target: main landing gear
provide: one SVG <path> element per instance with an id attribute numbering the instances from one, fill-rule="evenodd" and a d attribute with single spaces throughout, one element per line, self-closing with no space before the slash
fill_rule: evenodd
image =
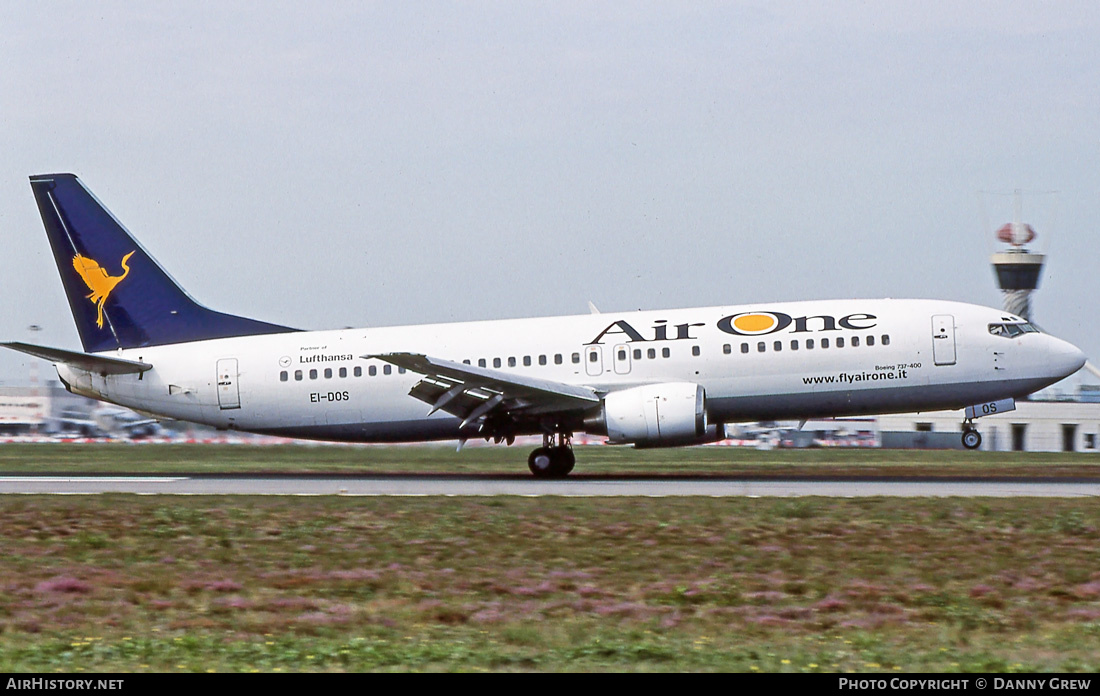
<path id="1" fill-rule="evenodd" d="M 971 419 L 967 418 L 963 424 L 962 439 L 962 443 L 964 447 L 971 450 L 975 450 L 979 448 L 982 442 L 982 436 L 974 427 Z"/>
<path id="2" fill-rule="evenodd" d="M 562 478 L 566 476 L 573 470 L 575 463 L 575 457 L 570 444 L 570 435 L 559 433 L 557 434 L 543 434 L 543 446 L 536 449 L 530 454 L 528 462 L 530 470 L 536 477 L 545 478 Z"/>

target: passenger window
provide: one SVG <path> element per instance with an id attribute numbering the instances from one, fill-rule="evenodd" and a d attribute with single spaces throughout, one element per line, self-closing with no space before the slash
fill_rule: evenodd
<path id="1" fill-rule="evenodd" d="M 773 347 L 774 351 L 778 352 L 782 350 L 782 341 L 774 341 Z"/>
<path id="2" fill-rule="evenodd" d="M 346 378 L 347 376 L 347 369 L 346 367 L 342 367 L 340 368 L 339 369 L 339 373 L 338 373 L 340 378 Z"/>
<path id="3" fill-rule="evenodd" d="M 315 369 L 311 369 L 309 372 L 309 379 L 314 380 L 318 378 L 318 371 Z"/>
<path id="4" fill-rule="evenodd" d="M 815 345 L 815 343 L 814 339 L 806 339 L 806 349 L 809 350 L 813 349 Z"/>
<path id="5" fill-rule="evenodd" d="M 825 349 L 829 348 L 829 339 L 827 338 L 822 338 L 820 341 L 820 348 Z"/>
<path id="6" fill-rule="evenodd" d="M 509 357 L 507 362 L 509 367 L 515 367 L 517 364 L 516 358 L 514 357 Z"/>
<path id="7" fill-rule="evenodd" d="M 872 348 L 875 344 L 875 337 L 872 335 L 870 335 L 866 337 L 866 345 Z"/>
<path id="8" fill-rule="evenodd" d="M 845 342 L 843 337 L 838 337 L 836 340 L 836 347 L 841 348 L 845 347 L 844 346 Z"/>
<path id="9" fill-rule="evenodd" d="M 729 344 L 724 344 L 723 347 L 723 353 L 728 355 L 732 353 L 732 346 Z"/>
<path id="10" fill-rule="evenodd" d="M 390 375 L 392 372 L 392 366 L 388 364 L 387 364 L 383 366 L 383 374 L 386 375 Z"/>
<path id="11" fill-rule="evenodd" d="M 544 366 L 547 365 L 547 356 L 543 354 L 544 355 L 539 355 L 538 361 L 540 366 Z"/>
<path id="12" fill-rule="evenodd" d="M 368 369 L 368 374 L 372 377 L 377 375 L 377 366 L 373 365 L 371 365 Z"/>
<path id="13" fill-rule="evenodd" d="M 766 346 L 765 342 L 758 342 L 758 353 L 762 353 L 766 351 Z"/>
<path id="14" fill-rule="evenodd" d="M 633 359 L 638 360 L 642 358 L 642 353 L 641 349 L 634 349 L 633 352 Z"/>
<path id="15" fill-rule="evenodd" d="M 599 360 L 599 355 L 598 351 L 592 351 L 589 355 L 589 362 L 594 363 Z"/>
<path id="16" fill-rule="evenodd" d="M 695 356 L 699 356 L 700 354 L 700 347 L 698 346 L 693 346 L 692 349 L 692 355 Z"/>
<path id="17" fill-rule="evenodd" d="M 882 335 L 881 340 L 882 345 L 885 346 L 889 346 L 890 344 L 890 339 L 889 335 Z"/>
<path id="18" fill-rule="evenodd" d="M 526 366 L 531 366 L 532 364 L 531 356 L 524 356 L 523 359 L 523 364 L 526 368 Z"/>
<path id="19" fill-rule="evenodd" d="M 742 343 L 741 346 L 741 353 L 746 355 L 749 351 L 749 344 L 747 343 Z"/>
<path id="20" fill-rule="evenodd" d="M 670 357 L 670 349 L 666 347 L 662 349 L 662 355 L 665 359 Z"/>
<path id="21" fill-rule="evenodd" d="M 361 377 L 362 375 L 362 367 L 358 366 L 354 368 L 353 373 L 355 377 Z"/>
<path id="22" fill-rule="evenodd" d="M 482 368 L 483 368 L 487 367 L 486 358 L 482 358 L 478 360 L 478 366 Z"/>
<path id="23" fill-rule="evenodd" d="M 284 370 L 280 372 L 280 381 L 284 382 L 288 381 L 288 372 Z"/>
<path id="24" fill-rule="evenodd" d="M 627 359 L 627 351 L 624 349 L 619 349 L 617 352 L 617 360 L 622 362 Z"/>
<path id="25" fill-rule="evenodd" d="M 406 368 L 404 367 L 399 367 L 398 369 L 398 373 L 401 374 L 405 374 L 406 372 Z"/>
<path id="26" fill-rule="evenodd" d="M 790 346 L 791 350 L 798 350 L 799 348 L 799 341 L 796 339 L 792 339 L 790 343 Z"/>
<path id="27" fill-rule="evenodd" d="M 327 367 L 324 371 L 324 377 L 327 379 L 331 379 L 333 375 L 332 369 Z"/>
<path id="28" fill-rule="evenodd" d="M 575 352 L 576 353 L 572 353 L 571 359 L 573 364 L 579 364 L 580 362 L 580 354 Z"/>
<path id="29" fill-rule="evenodd" d="M 296 370 L 295 373 L 295 381 L 302 381 L 303 377 L 303 372 L 300 370 Z"/>
<path id="30" fill-rule="evenodd" d="M 851 340 L 851 343 L 852 347 L 859 347 L 860 343 L 860 340 L 858 336 L 853 336 Z"/>
<path id="31" fill-rule="evenodd" d="M 559 365 L 563 363 L 563 356 L 560 354 L 555 354 L 554 359 L 554 364 Z"/>
<path id="32" fill-rule="evenodd" d="M 495 368 L 499 368 L 502 366 L 502 362 L 501 358 L 498 357 L 493 359 L 493 367 Z"/>
<path id="33" fill-rule="evenodd" d="M 649 348 L 647 352 L 647 357 L 650 359 L 655 359 L 656 357 L 656 349 L 652 348 Z"/>

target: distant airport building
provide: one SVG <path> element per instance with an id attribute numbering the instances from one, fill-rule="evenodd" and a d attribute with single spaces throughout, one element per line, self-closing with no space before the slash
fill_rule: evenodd
<path id="1" fill-rule="evenodd" d="M 1100 403 L 1100 385 L 1083 384 L 1079 386 L 1078 401 L 1086 403 Z"/>
<path id="2" fill-rule="evenodd" d="M 0 436 L 41 435 L 53 435 L 65 433 L 93 436 L 99 434 L 93 414 L 99 403 L 93 400 L 71 394 L 58 382 L 52 381 L 40 386 L 0 386 Z"/>
<path id="3" fill-rule="evenodd" d="M 933 412 L 883 415 L 875 417 L 822 419 L 808 421 L 801 427 L 794 421 L 744 426 L 726 426 L 732 437 L 721 444 L 769 448 L 774 447 L 799 448 L 822 447 L 826 448 L 877 447 L 888 449 L 963 449 L 961 411 L 937 411 Z M 1079 399 L 1017 401 L 1015 411 L 980 418 L 975 423 L 983 438 L 980 449 L 984 451 L 1071 452 L 1100 452 L 1100 386 L 1082 385 Z"/>
<path id="4" fill-rule="evenodd" d="M 974 422 L 984 438 L 980 450 L 991 451 L 1068 452 L 1100 452 L 1100 401 L 1065 400 L 1061 401 L 1018 401 L 1014 411 L 984 417 Z M 961 417 L 957 411 L 942 411 L 881 416 L 877 420 L 882 447 L 889 448 L 936 449 L 961 449 Z M 1097 394 L 1096 390 L 1088 390 L 1091 395 Z"/>

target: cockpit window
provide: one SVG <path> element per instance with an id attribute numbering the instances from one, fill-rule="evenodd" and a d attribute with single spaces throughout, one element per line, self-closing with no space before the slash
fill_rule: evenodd
<path id="1" fill-rule="evenodd" d="M 1038 329 L 1029 323 L 992 323 L 988 326 L 990 334 L 1009 338 L 1013 338 L 1021 335 L 1025 333 L 1039 333 Z"/>

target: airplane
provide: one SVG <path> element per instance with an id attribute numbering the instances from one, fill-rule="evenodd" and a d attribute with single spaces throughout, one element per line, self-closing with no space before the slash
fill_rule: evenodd
<path id="1" fill-rule="evenodd" d="M 918 299 L 844 299 L 609 313 L 533 318 L 377 328 L 307 331 L 214 311 L 193 300 L 74 174 L 45 174 L 29 178 L 83 347 L 83 352 L 12 342 L 1 345 L 51 361 L 69 391 L 150 414 L 238 431 L 319 440 L 387 443 L 419 441 L 485 439 L 511 444 L 518 435 L 542 435 L 542 444 L 527 457 L 531 472 L 538 477 L 566 477 L 575 467 L 571 438 L 578 432 L 607 437 L 607 443 L 649 447 L 686 446 L 724 440 L 726 423 L 966 408 L 962 425 L 963 445 L 974 450 L 982 443 L 974 419 L 1014 408 L 1016 400 L 1077 372 L 1086 361 L 1081 350 L 1004 311 L 959 302 Z"/>
<path id="2" fill-rule="evenodd" d="M 62 411 L 58 416 L 50 421 L 48 431 L 55 436 L 60 433 L 77 433 L 89 437 L 107 437 L 133 439 L 155 436 L 161 432 L 161 426 L 158 418 L 146 418 L 132 411 L 102 404 L 90 414 L 69 410 Z"/>

